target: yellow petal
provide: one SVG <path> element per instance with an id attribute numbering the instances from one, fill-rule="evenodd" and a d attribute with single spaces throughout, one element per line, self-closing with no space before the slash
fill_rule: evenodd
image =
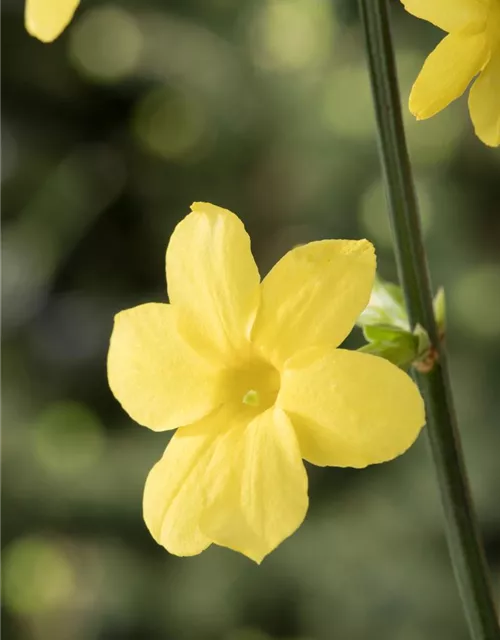
<path id="1" fill-rule="evenodd" d="M 108 379 L 112 392 L 130 416 L 139 423 L 157 431 L 165 430 L 192 423 L 206 415 L 221 403 L 219 373 L 187 345 L 177 331 L 174 311 L 170 305 L 153 303 L 139 306 L 117 314 L 111 339 L 108 357 Z"/>
<path id="2" fill-rule="evenodd" d="M 469 96 L 469 108 L 476 134 L 484 143 L 490 146 L 496 146 L 500 145 L 500 52 L 497 52 L 491 59 L 471 88 Z"/>
<path id="3" fill-rule="evenodd" d="M 288 413 L 297 432 L 303 457 L 314 464 L 322 466 L 360 467 L 389 460 L 403 453 L 416 439 L 425 421 L 424 404 L 417 387 L 408 375 L 384 359 L 363 353 L 338 349 L 329 351 L 311 350 L 291 359 L 282 375 L 282 384 L 277 404 Z"/>
<path id="4" fill-rule="evenodd" d="M 171 553 L 181 556 L 197 555 L 212 543 L 200 530 L 199 523 L 204 504 L 204 490 L 207 468 L 216 445 L 224 431 L 219 432 L 213 418 L 209 417 L 203 421 L 180 430 L 175 433 L 167 447 L 163 456 L 150 472 L 145 487 L 143 505 L 143 513 L 146 524 L 154 539 Z"/>
<path id="5" fill-rule="evenodd" d="M 368 303 L 374 280 L 376 263 L 373 245 L 367 241 L 326 240 L 303 245 L 287 253 L 273 268 L 262 283 L 262 301 L 252 334 L 255 343 L 278 368 L 289 357 L 299 350 L 309 347 L 329 344 L 335 347 L 344 340 L 351 330 L 357 318 Z"/>
<path id="6" fill-rule="evenodd" d="M 216 450 L 210 471 L 206 479 L 209 490 L 207 501 L 207 509 L 204 513 L 201 526 L 203 532 L 216 543 L 240 552 L 259 563 L 269 553 L 300 526 L 306 514 L 308 505 L 307 488 L 307 477 L 293 428 L 285 414 L 278 410 L 270 409 L 257 416 L 247 427 L 230 430 Z"/>
<path id="7" fill-rule="evenodd" d="M 250 239 L 238 217 L 225 209 L 206 203 L 196 203 L 192 206 L 193 212 L 178 224 L 171 238 L 167 251 L 166 261 L 168 290 L 171 303 L 178 308 L 180 315 L 180 326 L 190 343 L 213 358 L 223 355 L 227 358 L 234 350 L 243 348 L 246 344 L 259 302 L 260 291 L 258 270 L 251 254 Z"/>
<path id="8" fill-rule="evenodd" d="M 25 11 L 25 23 L 27 31 L 32 35 L 44 42 L 50 42 L 57 38 L 70 22 L 79 3 L 79 0 L 26 0 Z"/>
<path id="9" fill-rule="evenodd" d="M 449 105 L 452 101 L 461 96 L 473 78 L 483 67 L 487 63 L 489 54 L 485 34 L 481 33 L 469 35 L 452 33 L 444 38 L 426 60 L 421 71 L 414 84 L 410 95 L 409 104 L 410 111 L 419 119 L 425 119 L 434 115 Z"/>
<path id="10" fill-rule="evenodd" d="M 407 11 L 417 17 L 428 21 L 442 29 L 449 32 L 454 31 L 465 31 L 475 32 L 479 31 L 486 21 L 488 10 L 488 3 L 483 0 L 401 0 Z"/>

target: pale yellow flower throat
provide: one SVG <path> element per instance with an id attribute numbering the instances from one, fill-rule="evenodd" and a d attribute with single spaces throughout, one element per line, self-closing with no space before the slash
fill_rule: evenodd
<path id="1" fill-rule="evenodd" d="M 230 390 L 230 402 L 241 405 L 242 404 L 247 408 L 263 412 L 274 404 L 280 388 L 280 375 L 277 369 L 264 360 L 257 357 L 253 357 L 241 365 L 229 371 L 228 372 Z"/>

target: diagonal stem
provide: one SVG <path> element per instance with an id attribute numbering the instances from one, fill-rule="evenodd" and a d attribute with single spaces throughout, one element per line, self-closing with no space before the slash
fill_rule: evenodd
<path id="1" fill-rule="evenodd" d="M 397 264 L 412 328 L 419 324 L 428 332 L 435 355 L 434 363 L 426 373 L 416 371 L 415 375 L 425 400 L 427 417 L 427 430 L 437 474 L 445 516 L 446 535 L 453 567 L 472 638 L 476 640 L 499 640 L 500 634 L 487 569 L 467 479 L 449 380 L 445 352 L 441 345 L 433 312 L 431 290 L 417 204 L 403 125 L 387 0 L 359 0 L 366 42 L 369 69 L 377 122 L 380 155 L 383 168 Z"/>

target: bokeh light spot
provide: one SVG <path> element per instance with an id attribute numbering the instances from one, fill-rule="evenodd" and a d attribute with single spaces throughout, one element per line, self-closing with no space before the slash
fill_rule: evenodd
<path id="1" fill-rule="evenodd" d="M 76 67 L 85 75 L 97 82 L 108 83 L 117 82 L 134 72 L 138 65 L 143 44 L 143 35 L 133 15 L 121 8 L 111 5 L 105 5 L 86 12 L 71 31 L 70 45 L 70 55 Z"/>
<path id="2" fill-rule="evenodd" d="M 387 201 L 383 182 L 379 180 L 373 183 L 365 192 L 362 197 L 359 209 L 359 214 L 360 222 L 368 237 L 374 241 L 381 247 L 390 247 L 392 243 Z M 425 235 L 431 227 L 434 212 L 432 195 L 427 185 L 423 182 L 417 182 L 416 187 L 421 217 L 422 230 Z"/>
<path id="3" fill-rule="evenodd" d="M 478 266 L 466 272 L 462 277 L 458 279 L 452 291 L 452 305 L 457 319 L 465 329 L 485 339 L 494 339 L 500 337 L 500 265 L 491 264 Z"/>
<path id="4" fill-rule="evenodd" d="M 250 24 L 250 40 L 255 62 L 261 67 L 269 70 L 294 71 L 317 65 L 326 60 L 332 43 L 334 22 L 329 3 L 307 0 L 267 0 Z"/>
<path id="5" fill-rule="evenodd" d="M 39 417 L 36 423 L 34 433 L 34 445 L 36 457 L 41 465 L 51 473 L 61 476 L 69 476 L 81 473 L 87 470 L 97 463 L 103 453 L 105 442 L 105 436 L 104 431 L 97 417 L 85 406 L 76 402 L 64 401 L 50 406 Z"/>
<path id="6" fill-rule="evenodd" d="M 375 124 L 368 73 L 366 66 L 353 66 L 342 67 L 333 72 L 325 84 L 325 92 L 320 107 L 322 111 L 322 119 L 326 128 L 340 136 L 360 140 L 374 138 L 375 134 Z"/>
<path id="7" fill-rule="evenodd" d="M 179 159 L 194 155 L 198 157 L 205 150 L 208 139 L 208 132 L 206 118 L 200 107 L 199 102 L 179 92 L 175 92 L 166 87 L 154 90 L 147 94 L 138 104 L 136 108 L 133 124 L 134 131 L 139 141 L 149 152 L 170 160 Z"/>
<path id="8" fill-rule="evenodd" d="M 75 587 L 75 582 L 72 568 L 65 554 L 57 544 L 40 537 L 33 536 L 16 539 L 4 550 L 3 577 L 3 587 L 5 603 L 14 613 L 29 614 L 38 613 L 56 609 L 71 600 Z"/>

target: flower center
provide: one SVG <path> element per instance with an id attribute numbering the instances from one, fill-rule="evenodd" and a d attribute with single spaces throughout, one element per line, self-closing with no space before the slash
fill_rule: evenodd
<path id="1" fill-rule="evenodd" d="M 267 362 L 259 358 L 255 357 L 246 362 L 242 365 L 228 372 L 228 383 L 231 402 L 236 404 L 248 410 L 252 410 L 259 413 L 264 411 L 274 404 L 280 388 L 280 375 L 277 369 Z"/>
<path id="2" fill-rule="evenodd" d="M 260 402 L 260 396 L 259 392 L 253 389 L 250 389 L 244 396 L 242 402 L 247 405 L 250 406 L 259 406 Z"/>

